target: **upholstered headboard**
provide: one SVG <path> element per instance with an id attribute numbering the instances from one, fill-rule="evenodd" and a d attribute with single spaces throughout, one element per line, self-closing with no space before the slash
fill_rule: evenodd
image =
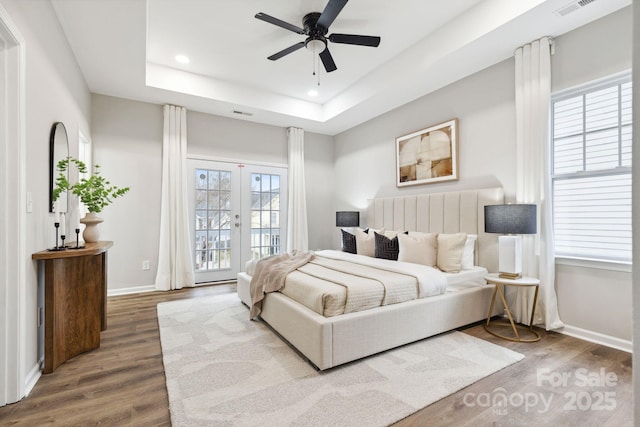
<path id="1" fill-rule="evenodd" d="M 489 189 L 459 191 L 374 199 L 370 201 L 367 214 L 367 226 L 375 228 L 383 228 L 393 230 L 450 233 L 464 232 L 478 235 L 475 264 L 486 268 L 491 272 L 498 272 L 498 234 L 484 233 L 484 205 L 504 204 L 504 193 L 502 188 L 491 188 Z"/>

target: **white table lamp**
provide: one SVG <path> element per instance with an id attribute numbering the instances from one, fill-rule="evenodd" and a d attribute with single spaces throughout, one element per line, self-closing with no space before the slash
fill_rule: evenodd
<path id="1" fill-rule="evenodd" d="M 484 207 L 485 221 L 485 232 L 502 234 L 499 238 L 499 273 L 500 278 L 515 279 L 521 277 L 522 273 L 522 238 L 521 234 L 534 234 L 537 232 L 536 219 L 536 204 L 507 204 L 505 205 L 488 205 Z"/>

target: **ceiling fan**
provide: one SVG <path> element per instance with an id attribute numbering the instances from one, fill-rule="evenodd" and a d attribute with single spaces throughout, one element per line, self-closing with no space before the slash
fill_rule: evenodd
<path id="1" fill-rule="evenodd" d="M 348 1 L 349 0 L 329 0 L 329 1 L 322 13 L 316 12 L 309 13 L 304 16 L 302 21 L 303 27 L 301 28 L 261 12 L 256 14 L 255 18 L 269 23 L 299 34 L 308 36 L 305 40 L 295 44 L 276 53 L 268 57 L 269 60 L 277 60 L 303 47 L 306 47 L 313 52 L 318 52 L 326 71 L 329 72 L 335 71 L 337 68 L 327 45 L 327 40 L 336 43 L 375 47 L 379 45 L 380 41 L 380 37 L 348 34 L 342 34 L 334 33 L 328 36 L 327 35 L 329 28 Z"/>

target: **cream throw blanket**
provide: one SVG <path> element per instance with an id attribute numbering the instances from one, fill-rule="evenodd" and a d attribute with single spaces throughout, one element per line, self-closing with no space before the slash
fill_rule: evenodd
<path id="1" fill-rule="evenodd" d="M 284 287 L 286 278 L 289 273 L 306 264 L 314 258 L 314 254 L 312 251 L 299 253 L 295 252 L 291 254 L 285 253 L 261 259 L 257 264 L 250 283 L 250 289 L 252 305 L 250 311 L 250 319 L 253 319 L 259 315 L 261 311 L 262 301 L 266 293 L 279 291 Z"/>

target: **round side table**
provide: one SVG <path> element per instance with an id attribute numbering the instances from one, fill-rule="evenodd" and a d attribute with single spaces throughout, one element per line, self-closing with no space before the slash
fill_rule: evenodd
<path id="1" fill-rule="evenodd" d="M 495 273 L 485 276 L 486 281 L 495 285 L 495 287 L 488 314 L 486 323 L 484 329 L 491 334 L 497 337 L 511 341 L 520 342 L 536 342 L 541 339 L 540 334 L 533 329 L 534 316 L 540 283 L 539 279 L 531 277 L 522 277 L 515 279 L 500 278 L 498 274 Z M 530 322 L 528 328 L 524 325 L 517 325 L 514 321 L 510 310 L 507 304 L 504 292 L 505 286 L 524 287 L 535 287 L 535 292 Z M 491 328 L 491 317 L 497 294 L 499 294 L 504 306 L 512 329 L 514 334 L 515 338 L 504 335 L 497 332 Z M 518 327 L 526 329 L 533 335 L 533 338 L 521 338 L 518 332 Z"/>

